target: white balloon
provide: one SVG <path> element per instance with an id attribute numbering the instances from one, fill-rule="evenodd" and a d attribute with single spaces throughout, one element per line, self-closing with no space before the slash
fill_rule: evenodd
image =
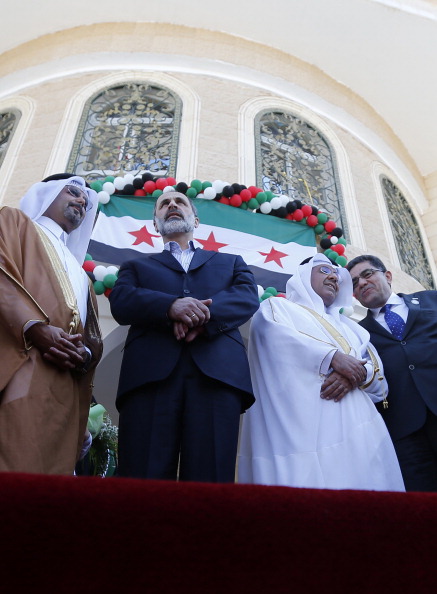
<path id="1" fill-rule="evenodd" d="M 93 273 L 96 280 L 103 281 L 103 280 L 107 273 L 107 268 L 102 265 L 98 265 L 94 268 Z"/>
<path id="2" fill-rule="evenodd" d="M 215 198 L 217 193 L 214 187 L 206 187 L 203 193 L 205 198 L 209 200 L 213 199 Z"/>
<path id="3" fill-rule="evenodd" d="M 113 184 L 114 184 L 115 189 L 120 190 L 122 190 L 126 184 L 127 183 L 123 177 L 115 177 Z"/>
<path id="4" fill-rule="evenodd" d="M 172 192 L 170 191 L 175 191 L 173 186 L 170 185 L 165 187 L 164 186 L 163 193 Z"/>
<path id="5" fill-rule="evenodd" d="M 264 214 L 269 214 L 272 210 L 272 206 L 270 202 L 265 202 L 260 205 L 260 211 Z"/>
<path id="6" fill-rule="evenodd" d="M 264 289 L 261 285 L 257 285 L 258 294 L 258 298 L 262 298 L 261 297 L 264 293 Z"/>
<path id="7" fill-rule="evenodd" d="M 108 266 L 106 269 L 106 274 L 112 274 L 117 275 L 119 268 L 120 267 L 114 266 Z"/>
<path id="8" fill-rule="evenodd" d="M 109 194 L 113 194 L 115 190 L 115 187 L 113 183 L 108 181 L 109 182 L 105 182 L 102 187 L 102 190 L 108 193 Z"/>
<path id="9" fill-rule="evenodd" d="M 127 174 L 125 174 L 124 178 L 125 184 L 132 184 L 134 179 L 134 178 L 133 174 L 129 173 Z"/>
<path id="10" fill-rule="evenodd" d="M 282 206 L 286 206 L 291 200 L 289 196 L 285 195 L 281 195 L 280 197 L 282 204 Z"/>
<path id="11" fill-rule="evenodd" d="M 354 311 L 354 310 L 353 306 L 347 306 L 342 309 L 342 313 L 348 317 L 350 317 L 353 315 Z"/>
<path id="12" fill-rule="evenodd" d="M 221 193 L 226 183 L 221 180 L 216 180 L 212 182 L 212 187 L 215 189 L 216 193 Z"/>
<path id="13" fill-rule="evenodd" d="M 271 207 L 274 211 L 275 210 L 279 209 L 282 205 L 282 201 L 280 197 L 274 197 L 270 202 Z"/>
<path id="14" fill-rule="evenodd" d="M 103 204 L 107 204 L 110 200 L 110 196 L 108 192 L 104 191 L 100 191 L 97 195 L 99 203 Z"/>
<path id="15" fill-rule="evenodd" d="M 331 236 L 330 240 L 333 245 L 337 244 L 338 242 L 338 238 L 335 236 Z"/>

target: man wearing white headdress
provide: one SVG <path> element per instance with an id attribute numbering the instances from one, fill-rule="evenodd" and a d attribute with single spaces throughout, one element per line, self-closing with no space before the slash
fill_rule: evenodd
<path id="1" fill-rule="evenodd" d="M 249 341 L 249 361 L 256 402 L 244 416 L 238 467 L 239 482 L 314 488 L 388 490 L 404 491 L 404 486 L 394 448 L 384 423 L 373 402 L 385 400 L 387 388 L 380 359 L 369 343 L 369 334 L 360 326 L 340 313 L 340 309 L 349 306 L 352 300 L 352 284 L 347 270 L 336 266 L 321 253 L 300 266 L 287 284 L 287 299 L 273 298 L 264 301 L 252 320 Z"/>
<path id="2" fill-rule="evenodd" d="M 80 176 L 35 183 L 20 201 L 20 209 L 0 207 L 0 471 L 10 471 L 58 474 L 72 474 L 83 445 L 91 396 L 94 369 L 101 356 L 102 343 L 97 318 L 97 309 L 95 295 L 82 266 L 92 231 L 98 203 L 96 192 L 88 188 Z"/>

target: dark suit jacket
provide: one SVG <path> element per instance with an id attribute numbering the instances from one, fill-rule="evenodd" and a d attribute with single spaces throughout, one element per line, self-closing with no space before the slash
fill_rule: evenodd
<path id="1" fill-rule="evenodd" d="M 118 279 L 109 297 L 113 316 L 120 325 L 131 325 L 125 345 L 117 397 L 117 407 L 125 393 L 146 383 L 161 380 L 168 377 L 177 364 L 182 348 L 189 348 L 194 362 L 204 374 L 241 390 L 245 393 L 244 409 L 254 402 L 245 347 L 238 328 L 250 318 L 259 306 L 258 294 L 254 277 L 240 256 L 197 249 L 187 273 L 169 251 L 148 255 L 124 263 L 120 269 Z M 206 334 L 198 336 L 192 343 L 185 343 L 174 338 L 171 321 L 167 317 L 167 311 L 174 300 L 182 297 L 193 297 L 199 299 L 213 298 L 210 308 L 211 317 L 206 326 Z"/>
<path id="2" fill-rule="evenodd" d="M 419 429 L 425 422 L 427 407 L 437 415 L 437 291 L 423 291 L 409 295 L 399 294 L 404 300 L 409 310 L 404 338 L 400 341 L 396 339 L 377 322 L 370 311 L 360 324 L 370 332 L 371 339 L 383 362 L 385 374 L 389 385 L 388 409 L 379 408 L 394 441 Z"/>

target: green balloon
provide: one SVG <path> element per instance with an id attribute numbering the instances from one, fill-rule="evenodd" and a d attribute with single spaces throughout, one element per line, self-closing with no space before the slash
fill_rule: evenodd
<path id="1" fill-rule="evenodd" d="M 208 181 L 204 181 L 203 183 L 202 181 L 202 190 L 204 190 L 208 187 L 212 187 L 212 183 Z"/>
<path id="2" fill-rule="evenodd" d="M 186 195 L 190 198 L 194 198 L 197 196 L 198 192 L 195 187 L 191 187 L 187 189 Z"/>
<path id="3" fill-rule="evenodd" d="M 200 193 L 202 191 L 203 187 L 201 180 L 195 179 L 191 181 L 191 187 L 195 188 L 197 192 L 198 193 Z"/>
<path id="4" fill-rule="evenodd" d="M 346 246 L 347 245 L 347 241 L 342 237 L 341 236 L 338 240 L 338 244 L 339 243 Z"/>
<path id="5" fill-rule="evenodd" d="M 103 282 L 101 281 L 95 281 L 94 284 L 93 284 L 96 295 L 102 295 L 104 292 L 106 288 Z"/>
<path id="6" fill-rule="evenodd" d="M 114 274 L 107 274 L 103 279 L 103 283 L 105 288 L 113 288 L 114 285 L 117 279 L 117 276 Z"/>
<path id="7" fill-rule="evenodd" d="M 163 193 L 163 191 L 159 189 L 157 189 L 153 191 L 152 196 L 153 198 L 157 198 L 161 196 Z"/>
<path id="8" fill-rule="evenodd" d="M 93 259 L 91 255 L 87 253 L 85 256 L 85 261 L 90 260 L 92 260 Z"/>
<path id="9" fill-rule="evenodd" d="M 105 180 L 103 181 L 108 182 L 113 182 L 115 178 L 114 176 L 106 176 Z"/>
<path id="10" fill-rule="evenodd" d="M 253 210 L 259 208 L 259 203 L 254 197 L 247 202 L 249 208 Z"/>
<path id="11" fill-rule="evenodd" d="M 273 192 L 269 191 L 265 191 L 264 193 L 265 193 L 267 200 L 267 201 L 271 201 L 272 198 L 276 196 L 275 195 Z"/>
<path id="12" fill-rule="evenodd" d="M 319 213 L 317 216 L 318 221 L 321 225 L 322 224 L 326 223 L 328 219 L 328 215 L 324 213 Z"/>
<path id="13" fill-rule="evenodd" d="M 272 295 L 276 296 L 278 293 L 277 289 L 273 287 L 267 287 L 265 290 L 265 292 L 267 292 L 271 294 Z"/>
<path id="14" fill-rule="evenodd" d="M 324 226 L 323 224 L 319 224 L 314 227 L 314 232 L 318 235 L 322 234 L 324 231 Z"/>
<path id="15" fill-rule="evenodd" d="M 329 248 L 327 249 L 323 252 L 324 255 L 329 258 L 331 256 L 329 255 L 335 252 L 330 248 Z"/>
<path id="16" fill-rule="evenodd" d="M 93 181 L 90 185 L 90 187 L 98 193 L 98 192 L 102 191 L 103 183 L 105 182 L 101 181 L 97 180 L 98 181 Z"/>
<path id="17" fill-rule="evenodd" d="M 242 202 L 242 203 L 239 208 L 245 210 L 249 209 L 248 208 L 248 206 L 247 202 Z"/>
<path id="18" fill-rule="evenodd" d="M 256 196 L 256 201 L 259 203 L 257 204 L 261 204 L 267 201 L 267 193 L 265 192 L 259 192 Z"/>
<path id="19" fill-rule="evenodd" d="M 347 263 L 347 258 L 341 255 L 339 255 L 336 260 L 336 263 L 340 266 L 344 267 Z"/>

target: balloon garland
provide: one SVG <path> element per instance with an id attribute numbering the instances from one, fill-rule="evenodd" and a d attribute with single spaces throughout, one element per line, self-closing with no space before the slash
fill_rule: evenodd
<path id="1" fill-rule="evenodd" d="M 278 195 L 254 186 L 247 186 L 236 183 L 230 184 L 221 180 L 210 181 L 192 180 L 190 184 L 179 182 L 173 177 L 157 177 L 149 172 L 135 176 L 129 173 L 122 176 L 108 176 L 104 179 L 91 181 L 90 185 L 97 193 L 100 204 L 107 204 L 113 195 L 157 198 L 166 192 L 175 190 L 184 194 L 190 198 L 213 200 L 233 207 L 286 219 L 291 222 L 309 226 L 320 239 L 319 244 L 325 255 L 338 265 L 344 267 L 348 261 L 345 255 L 346 241 L 343 236 L 343 230 L 336 225 L 335 221 L 330 219 L 327 213 L 315 206 L 293 199 L 286 195 Z M 96 294 L 109 295 L 117 278 L 118 270 L 116 266 L 97 266 L 88 253 L 83 266 L 93 281 Z M 259 286 L 260 301 L 272 296 L 285 297 L 271 286 L 265 290 Z"/>

